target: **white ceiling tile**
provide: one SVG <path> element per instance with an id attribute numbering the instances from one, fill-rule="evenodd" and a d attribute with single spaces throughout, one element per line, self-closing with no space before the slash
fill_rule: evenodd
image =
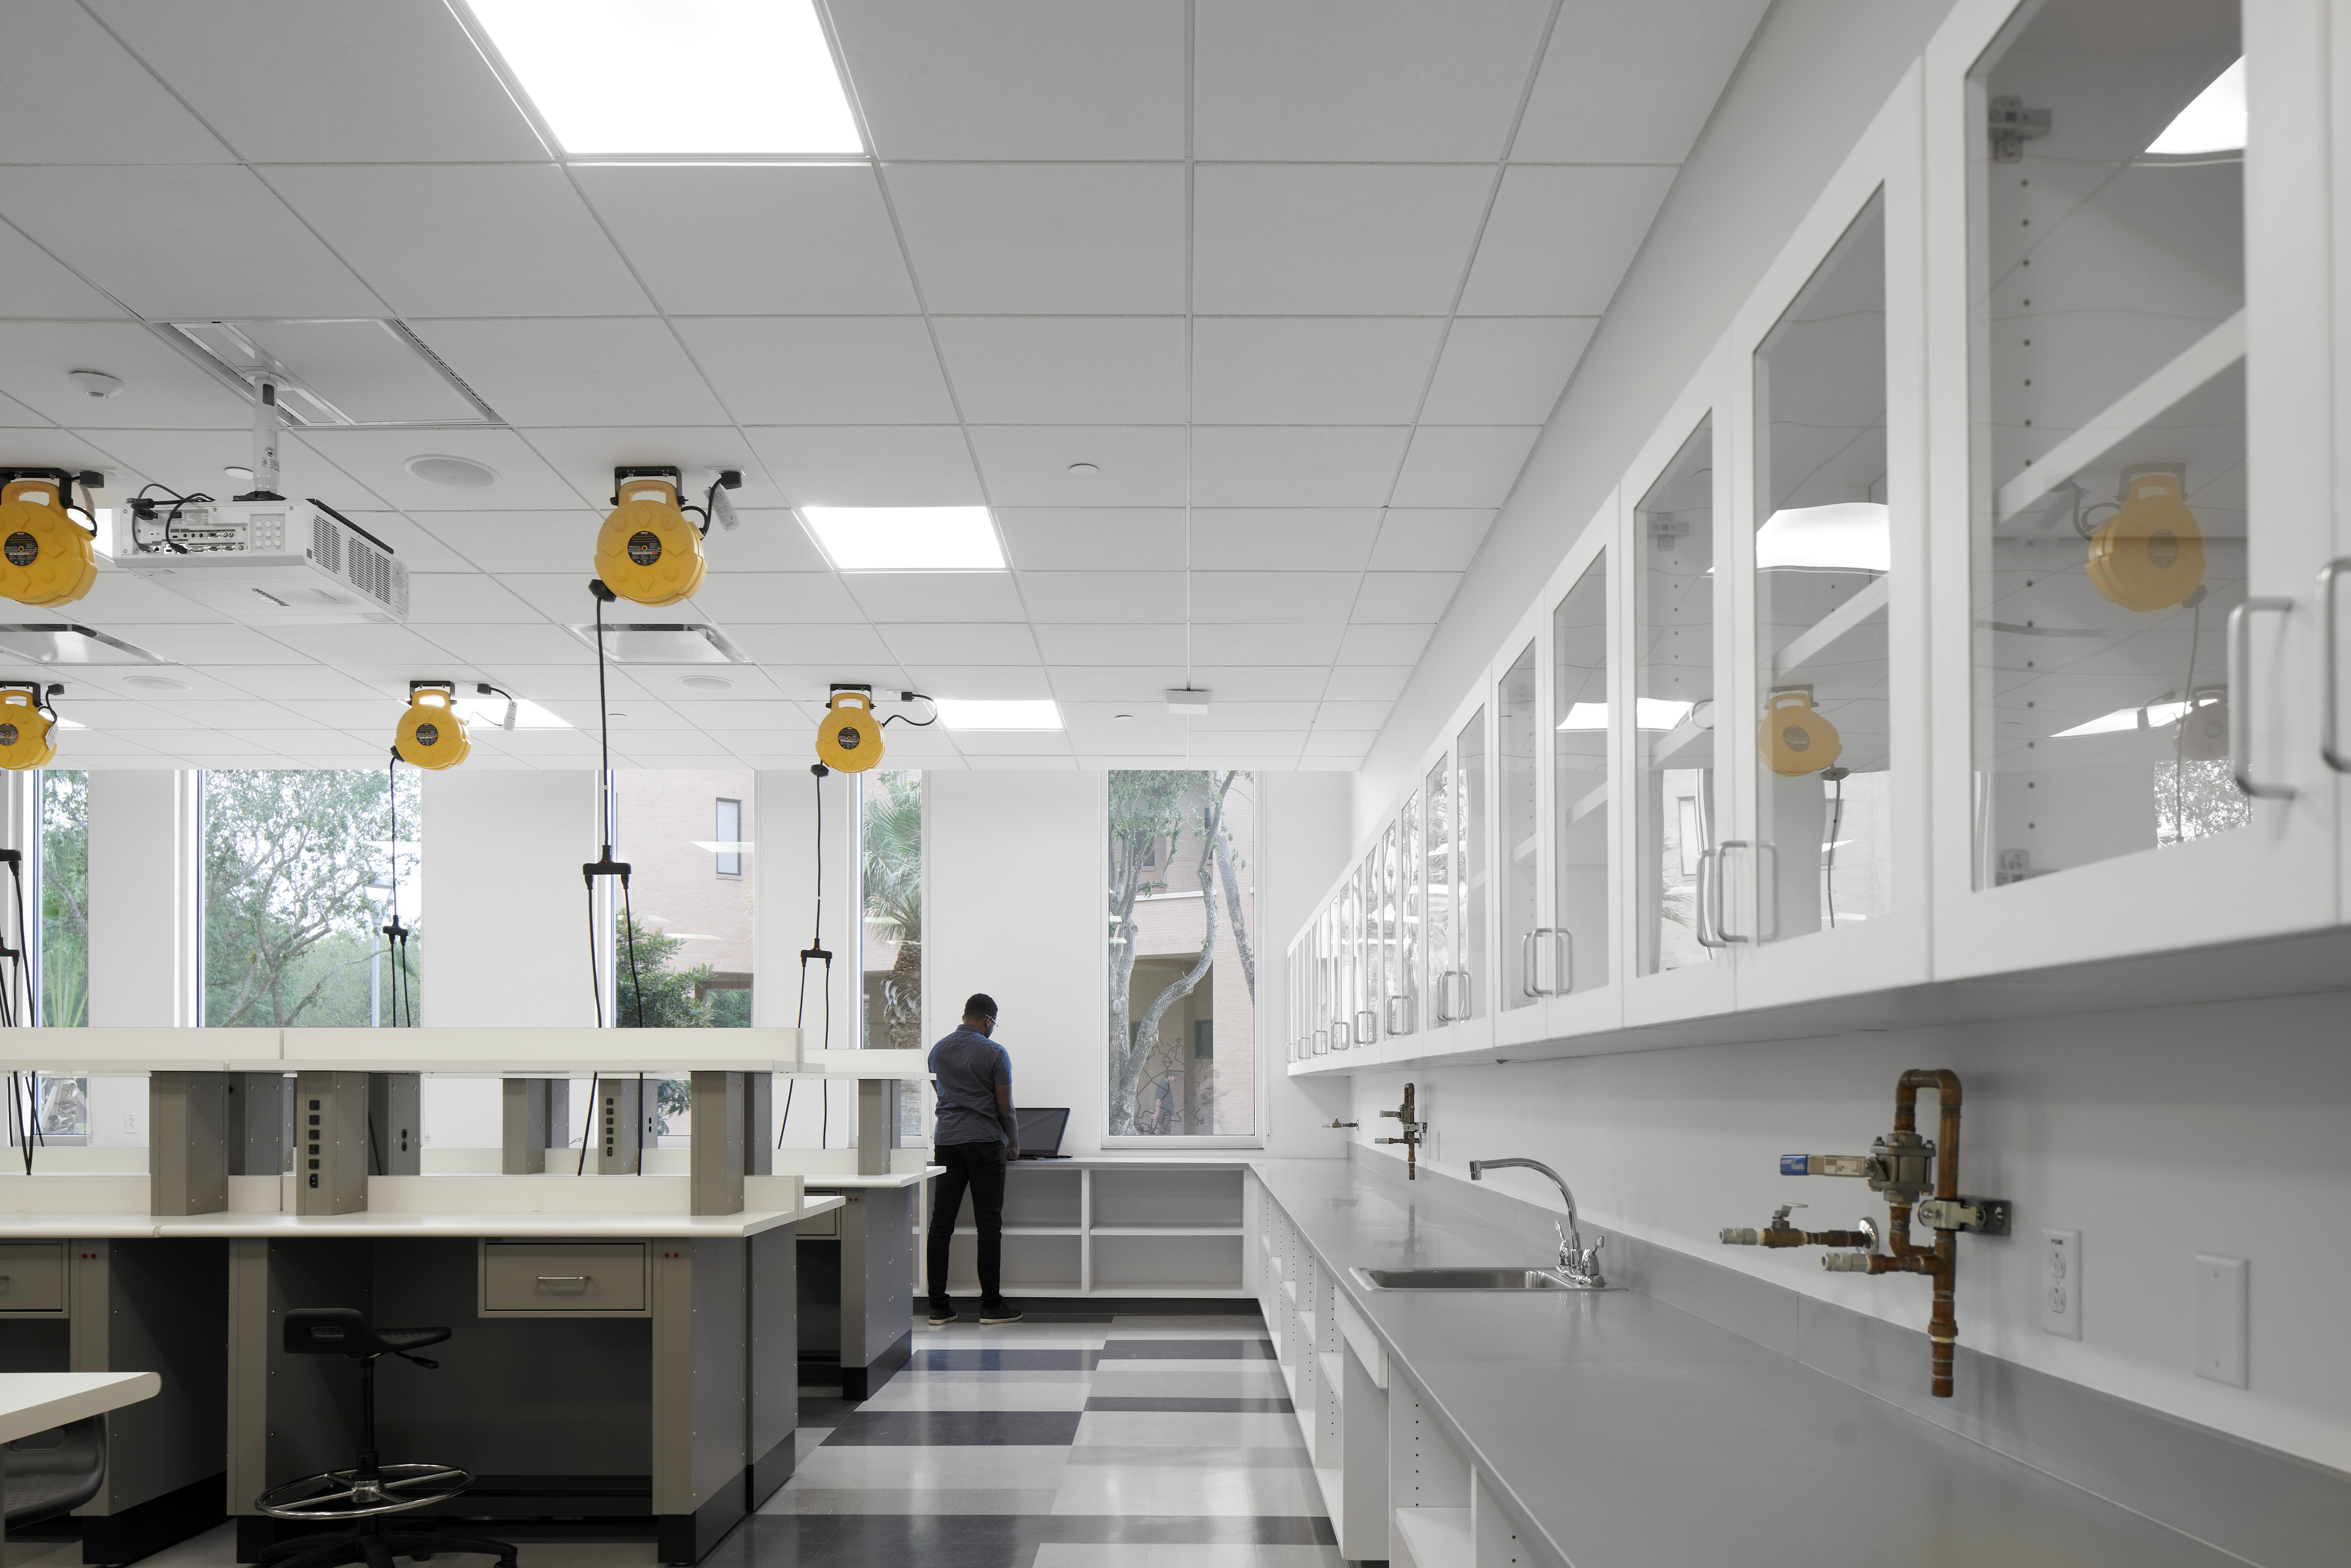
<path id="1" fill-rule="evenodd" d="M 1180 423 L 1186 419 L 1184 323 L 1175 317 L 939 317 L 934 324 L 963 415 L 977 423 Z"/>
<path id="2" fill-rule="evenodd" d="M 411 322 L 420 336 L 506 420 L 518 425 L 706 424 L 724 421 L 726 416 L 664 322 L 646 318 L 528 319 L 440 319 Z"/>
<path id="3" fill-rule="evenodd" d="M 548 152 L 443 0 L 348 0 L 288 5 L 275 0 L 209 0 L 200 6 L 141 0 L 98 0 L 96 10 L 158 75 L 247 160 L 263 162 L 451 162 L 545 159 Z"/>
<path id="4" fill-rule="evenodd" d="M 1185 430 L 1179 426 L 1134 426 L 999 425 L 972 427 L 971 434 L 992 502 L 1001 505 L 1040 507 L 1123 506 L 1181 506 L 1186 499 Z M 1098 472 L 1080 475 L 1069 471 L 1072 463 L 1092 463 Z"/>
<path id="5" fill-rule="evenodd" d="M 1253 0 L 1201 0 L 1195 19 L 1195 156 L 1203 159 L 1289 159 L 1301 161 L 1489 162 L 1501 157 L 1551 11 L 1550 0 L 1499 0 L 1432 6 L 1416 0 L 1354 0 L 1340 15 L 1303 5 L 1267 5 Z"/>
<path id="6" fill-rule="evenodd" d="M 5 444 L 13 465 L 62 467 L 77 472 L 93 470 L 114 476 L 110 484 L 124 494 L 137 487 L 138 476 L 122 472 L 123 464 L 80 437 L 62 430 L 37 426 L 10 428 Z M 122 497 L 112 490 L 101 490 L 102 503 L 112 494 L 116 504 Z"/>
<path id="7" fill-rule="evenodd" d="M 959 750 L 977 766 L 987 759 L 1021 759 L 1019 766 L 1032 766 L 1057 758 L 1070 758 L 1072 749 L 1067 734 L 1060 731 L 957 732 L 953 737 Z"/>
<path id="8" fill-rule="evenodd" d="M 1302 753 L 1302 757 L 1343 758 L 1361 758 L 1377 738 L 1377 732 L 1373 730 L 1336 731 L 1317 730 L 1308 737 Z"/>
<path id="9" fill-rule="evenodd" d="M 1124 666 L 1144 667 L 1172 664 L 1180 666 L 1186 655 L 1190 634 L 1187 626 L 1168 623 L 1133 625 L 1123 623 L 1070 623 L 1038 625 L 1035 629 L 1036 641 L 1047 663 L 1056 666 Z"/>
<path id="10" fill-rule="evenodd" d="M 1184 170 L 1177 164 L 938 164 L 891 166 L 885 176 L 928 308 L 940 314 L 1180 314 L 1186 308 Z"/>
<path id="11" fill-rule="evenodd" d="M 652 304 L 561 170 L 550 165 L 349 165 L 272 168 L 265 175 L 280 194 L 394 310 L 404 317 L 540 316 L 622 316 L 650 313 Z"/>
<path id="12" fill-rule="evenodd" d="M 1497 507 L 1507 498 L 1541 429 L 1536 427 L 1422 426 L 1414 431 L 1412 444 L 1395 483 L 1394 499 L 1396 506 L 1424 507 Z"/>
<path id="13" fill-rule="evenodd" d="M 1461 570 L 1467 569 L 1497 515 L 1492 509 L 1423 509 L 1394 507 L 1387 511 L 1372 552 L 1369 567 L 1381 570 Z"/>
<path id="14" fill-rule="evenodd" d="M 1192 575 L 1192 616 L 1198 622 L 1344 622 L 1356 593 L 1358 573 L 1340 571 L 1194 571 Z"/>
<path id="15" fill-rule="evenodd" d="M 781 492 L 771 483 L 743 434 L 730 424 L 700 427 L 644 426 L 531 428 L 521 432 L 524 440 L 601 513 L 612 503 L 614 467 L 674 465 L 684 470 L 684 499 L 699 504 L 716 471 L 731 467 L 743 473 L 743 486 L 730 494 L 739 515 L 758 507 L 779 511 L 786 505 Z"/>
<path id="16" fill-rule="evenodd" d="M 755 665 L 737 665 L 720 672 L 694 667 L 674 667 L 657 672 L 653 667 L 641 667 L 637 673 L 640 683 L 657 695 L 676 703 L 694 702 L 709 704 L 721 708 L 766 702 L 778 702 L 789 695 L 763 670 Z M 714 676 L 733 683 L 727 690 L 715 694 L 685 683 Z"/>
<path id="17" fill-rule="evenodd" d="M 947 426 L 759 427 L 746 432 L 771 475 L 793 505 L 889 506 L 970 505 L 985 499 L 962 429 Z"/>
<path id="18" fill-rule="evenodd" d="M 1446 325 L 1441 319 L 1407 318 L 1204 318 L 1195 321 L 1192 417 L 1202 424 L 1411 424 L 1419 410 Z"/>
<path id="19" fill-rule="evenodd" d="M 1066 701 L 1100 701 L 1139 711 L 1155 704 L 1164 709 L 1161 693 L 1185 685 L 1186 674 L 1180 662 L 1182 648 L 1176 648 L 1177 663 L 1159 665 L 1128 665 L 1119 662 L 1050 666 L 1049 674 L 1056 698 Z M 1139 633 L 1165 632 L 1169 628 L 1139 628 Z M 1071 628 L 1043 628 L 1040 633 L 1068 631 Z"/>
<path id="20" fill-rule="evenodd" d="M 952 699 L 1035 699 L 1053 696 L 1046 671 L 1041 665 L 1022 664 L 994 665 L 946 664 L 909 666 L 908 674 L 919 689 L 932 695 Z M 948 731 L 958 745 L 973 731 Z"/>
<path id="21" fill-rule="evenodd" d="M 475 572 L 480 569 L 402 513 L 338 507 L 350 522 L 389 547 L 412 572 Z"/>
<path id="22" fill-rule="evenodd" d="M 281 444 L 281 451 L 298 444 L 308 446 L 352 477 L 390 506 L 424 517 L 444 512 L 475 514 L 578 507 L 609 488 L 610 473 L 558 474 L 516 431 L 498 429 L 382 430 L 319 427 L 303 432 Z M 456 455 L 487 466 L 496 477 L 482 487 L 456 487 L 417 477 L 407 470 L 406 463 L 421 455 Z"/>
<path id="23" fill-rule="evenodd" d="M 172 492 L 227 497 L 247 488 L 247 481 L 233 481 L 225 472 L 228 465 L 248 466 L 252 460 L 250 429 L 241 430 L 92 430 L 100 449 L 130 472 L 119 473 L 99 499 L 116 507 L 118 530 L 126 523 L 127 501 L 147 480 L 160 483 Z M 289 496 L 317 498 L 353 516 L 381 507 L 382 502 L 342 470 L 293 439 L 281 439 L 279 492 Z M 0 325 L 0 343 L 6 342 L 7 328 Z"/>
<path id="24" fill-rule="evenodd" d="M 831 569 L 792 512 L 780 509 L 758 511 L 739 510 L 740 526 L 737 530 L 714 529 L 706 547 L 711 570 L 820 571 Z M 752 484 L 747 472 L 746 488 Z"/>
<path id="25" fill-rule="evenodd" d="M 852 79 L 881 156 L 894 159 L 976 160 L 1172 159 L 1185 156 L 1185 9 L 1174 0 L 1102 5 L 1081 0 L 1021 0 L 978 8 L 908 0 L 838 0 L 830 8 Z"/>
<path id="26" fill-rule="evenodd" d="M 1574 5 L 1562 12 L 1520 125 L 1510 156 L 1522 161 L 1599 162 L 1677 162 L 1686 157 L 1766 9 L 1769 0 L 1645 0 L 1638 5 Z"/>
<path id="27" fill-rule="evenodd" d="M 1386 504 L 1411 432 L 1405 428 L 1357 426 L 1203 426 L 1193 429 L 1191 502 L 1203 507 L 1375 507 Z"/>
<path id="28" fill-rule="evenodd" d="M 244 430 L 249 459 L 250 405 L 141 325 L 125 322 L 0 321 L 0 389 L 40 415 L 70 428 L 95 431 L 120 428 Z M 106 400 L 93 399 L 66 378 L 78 368 L 102 371 L 124 382 L 123 391 Z M 191 486 L 217 493 L 217 471 L 204 476 Z"/>
<path id="29" fill-rule="evenodd" d="M 1290 702 L 1228 702 L 1219 699 L 1212 705 L 1209 714 L 1191 716 L 1191 728 L 1196 733 L 1258 729 L 1280 730 L 1303 729 L 1312 722 L 1317 704 L 1311 701 Z"/>
<path id="30" fill-rule="evenodd" d="M 873 628 L 862 620 L 854 622 L 786 626 L 749 624 L 730 631 L 729 635 L 745 653 L 761 664 L 772 679 L 782 681 L 791 674 L 774 665 L 811 665 L 835 661 L 863 665 L 896 666 L 896 661 Z"/>
<path id="31" fill-rule="evenodd" d="M 1411 665 L 1388 666 L 1342 666 L 1332 669 L 1323 695 L 1327 701 L 1353 700 L 1390 703 L 1400 697 L 1414 671 Z"/>
<path id="32" fill-rule="evenodd" d="M 0 395 L 0 427 L 12 429 L 29 428 L 50 428 L 51 423 L 15 399 Z"/>
<path id="33" fill-rule="evenodd" d="M 919 307 L 874 172 L 859 165 L 800 167 L 573 167 L 571 172 L 660 306 L 669 314 L 904 314 Z"/>
<path id="34" fill-rule="evenodd" d="M 924 621 L 952 622 L 1019 622 L 1025 618 L 1009 572 L 876 572 L 852 574 L 842 579 L 864 612 L 877 623 Z"/>
<path id="35" fill-rule="evenodd" d="M 698 318 L 675 323 L 688 349 L 736 420 L 755 424 L 951 423 L 956 416 L 926 325 L 916 317 L 807 316 L 762 318 Z"/>
<path id="36" fill-rule="evenodd" d="M 1429 624 L 1359 624 L 1347 627 L 1336 658 L 1340 664 L 1395 665 L 1416 664 L 1435 627 Z"/>
<path id="37" fill-rule="evenodd" d="M 1460 308 L 1463 314 L 1505 316 L 1563 315 L 1596 317 L 1604 314 L 1675 177 L 1675 169 L 1653 167 L 1555 167 L 1518 165 L 1508 170 L 1481 239 Z"/>
<path id="38" fill-rule="evenodd" d="M 1359 622 L 1433 622 L 1440 618 L 1459 583 L 1461 574 L 1451 572 L 1374 572 L 1365 573 L 1351 619 Z"/>
<path id="39" fill-rule="evenodd" d="M 1195 182 L 1195 309 L 1201 314 L 1441 315 L 1449 313 L 1471 254 L 1494 177 L 1491 168 L 1452 165 L 1225 165 L 1198 167 Z"/>
<path id="40" fill-rule="evenodd" d="M 1301 756 L 1295 765 L 1298 770 L 1303 772 L 1353 772 L 1360 770 L 1361 755 L 1351 757 L 1341 755 L 1329 757 Z"/>
<path id="41" fill-rule="evenodd" d="M 995 514 L 1013 566 L 1023 570 L 1177 570 L 1186 565 L 1183 511 L 1179 508 L 1103 507 L 1029 508 L 998 507 Z"/>
<path id="42" fill-rule="evenodd" d="M 318 664 L 298 665 L 256 666 L 226 669 L 219 673 L 228 684 L 256 695 L 266 695 L 282 702 L 341 698 L 369 699 L 386 695 L 346 673 Z"/>
<path id="43" fill-rule="evenodd" d="M 587 644 L 563 629 L 541 622 L 535 624 L 461 624 L 417 626 L 417 632 L 430 640 L 445 661 L 452 658 L 483 670 L 503 664 L 552 662 L 570 653 L 592 669 L 593 660 Z M 418 671 L 419 676 L 447 672 Z"/>
<path id="44" fill-rule="evenodd" d="M 149 319 L 382 316 L 386 308 L 250 171 L 234 166 L 0 168 L 0 213 L 85 277 Z M 128 243 L 131 214 L 142 232 L 171 236 L 169 243 Z"/>
<path id="45" fill-rule="evenodd" d="M 1021 572 L 1017 580 L 1032 622 L 1093 623 L 1113 615 L 1139 623 L 1185 622 L 1187 618 L 1186 573 L 1179 571 L 1151 572 Z"/>
<path id="46" fill-rule="evenodd" d="M 13 0 L 7 10 L 7 50 L 13 60 L 6 94 L 0 94 L 0 141 L 12 163 L 185 163 L 233 162 L 234 155 L 83 8 L 68 0 Z"/>
<path id="47" fill-rule="evenodd" d="M 483 623 L 543 624 L 541 613 L 485 573 L 474 572 L 411 571 L 409 623 L 416 626 Z"/>
<path id="48" fill-rule="evenodd" d="M 0 224 L 0 318 L 56 318 L 104 319 L 120 318 L 123 313 L 115 304 L 15 229 Z"/>
<path id="49" fill-rule="evenodd" d="M 231 623 L 202 622 L 193 620 L 176 623 L 141 623 L 126 629 L 124 639 L 175 664 L 219 669 L 226 666 L 300 664 L 311 662 L 318 656 L 307 649 L 298 649 L 255 629 Z M 95 665 L 82 678 L 97 677 Z M 204 613 L 191 607 L 192 616 Z M 141 695 L 132 687 L 129 695 Z M 169 678 L 184 678 L 176 673 Z"/>
<path id="50" fill-rule="evenodd" d="M 1196 570 L 1359 570 L 1365 564 L 1381 525 L 1381 512 L 1375 508 L 1201 508 L 1192 513 L 1191 563 Z"/>
<path id="51" fill-rule="evenodd" d="M 1289 623 L 1260 622 L 1194 626 L 1190 659 L 1200 684 L 1213 687 L 1212 671 L 1217 666 L 1293 665 L 1329 665 L 1337 657 L 1346 628 L 1334 623 L 1301 622 Z"/>
<path id="52" fill-rule="evenodd" d="M 1321 666 L 1272 665 L 1249 668 L 1228 668 L 1217 671 L 1211 688 L 1217 705 L 1232 702 L 1314 703 L 1324 696 L 1330 671 Z"/>
<path id="53" fill-rule="evenodd" d="M 963 765 L 970 770 L 1019 772 L 1027 771 L 1071 771 L 1079 769 L 1080 765 L 1074 756 L 1058 757 L 1037 755 L 992 755 L 973 753 L 965 757 Z"/>
<path id="54" fill-rule="evenodd" d="M 1384 724 L 1394 704 L 1382 700 L 1325 700 L 1320 706 L 1313 722 L 1317 730 L 1375 730 Z"/>
<path id="55" fill-rule="evenodd" d="M 786 729 L 805 735 L 809 724 L 797 703 L 777 699 L 747 701 L 716 701 L 673 697 L 669 703 L 670 711 L 681 719 L 716 736 L 729 732 Z"/>
<path id="56" fill-rule="evenodd" d="M 1453 322 L 1420 420 L 1436 424 L 1540 424 L 1547 422 L 1598 323 L 1589 318 L 1461 318 Z"/>
<path id="57" fill-rule="evenodd" d="M 1179 756 L 1185 748 L 1190 733 L 1186 716 L 1166 713 L 1163 704 L 1110 701 L 1063 702 L 1060 705 L 1071 744 L 1081 753 L 1105 748 L 1123 752 L 1155 751 Z"/>
<path id="58" fill-rule="evenodd" d="M 1039 661 L 1038 643 L 1029 625 L 1019 622 L 920 622 L 887 623 L 874 627 L 893 654 L 909 668 L 967 664 L 1033 664 Z"/>
<path id="59" fill-rule="evenodd" d="M 226 622 L 226 618 L 171 590 L 161 581 L 103 565 L 88 594 L 74 604 L 69 613 L 78 622 L 108 629 L 110 633 L 141 647 L 140 627 L 157 625 Z M 0 618 L 18 623 L 19 608 L 10 605 Z"/>
<path id="60" fill-rule="evenodd" d="M 691 602 L 700 614 L 726 628 L 736 625 L 843 622 L 856 619 L 861 612 L 838 575 L 829 571 L 778 573 L 711 570 Z"/>
<path id="61" fill-rule="evenodd" d="M 392 624 L 287 626 L 271 628 L 271 639 L 312 659 L 341 665 L 362 662 L 402 664 L 439 660 L 445 651 L 417 630 Z M 497 628 L 500 632 L 538 629 L 524 628 Z"/>
<path id="62" fill-rule="evenodd" d="M 415 514 L 418 526 L 475 569 L 499 574 L 506 585 L 545 611 L 555 601 L 541 594 L 532 574 L 547 574 L 549 582 L 560 581 L 566 618 L 569 618 L 569 601 L 584 602 L 584 573 L 590 573 L 599 519 L 583 508 L 579 510 Z"/>

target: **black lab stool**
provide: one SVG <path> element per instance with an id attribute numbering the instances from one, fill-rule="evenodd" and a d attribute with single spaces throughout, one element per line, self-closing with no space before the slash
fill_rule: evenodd
<path id="1" fill-rule="evenodd" d="M 272 1545 L 256 1560 L 264 1568 L 333 1568 L 348 1564 L 391 1568 L 398 1553 L 422 1560 L 441 1552 L 494 1554 L 499 1568 L 516 1568 L 516 1548 L 505 1542 L 431 1532 L 385 1530 L 385 1516 L 444 1503 L 459 1496 L 474 1480 L 470 1473 L 449 1466 L 421 1463 L 381 1464 L 375 1448 L 374 1384 L 377 1359 L 387 1353 L 432 1370 L 438 1364 L 412 1353 L 451 1337 L 449 1327 L 371 1328 L 361 1312 L 349 1307 L 289 1310 L 285 1318 L 284 1348 L 290 1354 L 341 1355 L 360 1360 L 361 1385 L 360 1452 L 354 1468 L 315 1474 L 271 1490 L 256 1500 L 256 1510 L 269 1517 L 298 1521 L 359 1521 L 350 1529 L 321 1536 L 304 1536 Z"/>

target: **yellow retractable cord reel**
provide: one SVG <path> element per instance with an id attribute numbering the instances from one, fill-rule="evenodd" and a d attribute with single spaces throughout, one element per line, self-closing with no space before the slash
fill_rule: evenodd
<path id="1" fill-rule="evenodd" d="M 88 593 L 96 581 L 96 522 L 87 507 L 76 507 L 71 498 L 73 484 L 81 483 L 86 492 L 99 487 L 103 478 L 96 473 L 72 474 L 61 469 L 0 467 L 0 596 L 36 607 L 53 608 L 75 601 Z M 76 509 L 90 519 L 86 527 L 72 518 Z"/>
<path id="2" fill-rule="evenodd" d="M 2175 727 L 2175 760 L 2224 760 L 2229 755 L 2229 712 L 2223 689 L 2199 695 L 2194 682 L 2200 635 L 2200 607 L 2210 593 L 2203 581 L 2207 562 L 2201 527 L 2185 501 L 2184 474 L 2175 467 L 2126 468 L 2112 514 L 2094 528 L 2077 520 L 2089 543 L 2085 570 L 2095 589 L 2109 601 L 2135 612 L 2152 613 L 2186 605 L 2191 612 L 2191 639 L 2188 669 Z"/>
<path id="3" fill-rule="evenodd" d="M 451 682 L 411 681 L 411 705 L 397 724 L 392 751 L 400 760 L 423 769 L 442 770 L 461 765 L 470 754 L 471 745 L 465 720 L 455 706 L 456 685 Z"/>
<path id="4" fill-rule="evenodd" d="M 57 755 L 53 737 L 58 718 L 49 700 L 64 693 L 64 685 L 26 681 L 0 681 L 0 768 L 15 771 L 36 769 L 46 766 Z"/>

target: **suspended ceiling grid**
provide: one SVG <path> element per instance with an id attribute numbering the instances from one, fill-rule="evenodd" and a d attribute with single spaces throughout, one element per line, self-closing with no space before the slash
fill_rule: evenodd
<path id="1" fill-rule="evenodd" d="M 225 494 L 223 467 L 247 461 L 247 408 L 150 328 L 175 319 L 396 318 L 496 409 L 504 429 L 301 431 L 284 441 L 287 495 L 317 496 L 392 543 L 414 574 L 408 624 L 252 630 L 115 570 L 71 614 L 163 655 L 183 693 L 141 692 L 112 668 L 68 674 L 67 762 L 97 766 L 362 766 L 380 761 L 409 678 L 490 680 L 580 727 L 477 736 L 473 766 L 579 767 L 592 758 L 595 669 L 564 623 L 587 621 L 590 546 L 616 462 L 743 468 L 742 529 L 711 536 L 712 573 L 695 606 L 755 661 L 714 672 L 648 667 L 611 673 L 616 765 L 800 767 L 828 682 L 1060 703 L 1065 733 L 891 732 L 893 759 L 925 767 L 1241 766 L 1353 768 L 1368 747 L 1526 456 L 1761 13 L 1762 0 L 1355 5 L 832 2 L 826 12 L 872 156 L 816 163 L 593 165 L 559 160 L 443 0 L 16 0 L 0 118 L 0 441 L 6 461 L 105 468 L 117 500 L 148 481 Z M 1003 574 L 832 572 L 789 507 L 810 505 L 989 505 L 1013 570 Z M 426 452 L 475 458 L 499 477 L 470 491 L 419 481 L 403 465 Z M 1188 682 L 1216 693 L 1207 716 L 1167 715 L 1158 694 Z M 77 368 L 120 376 L 122 395 L 93 402 L 65 380 Z M 735 683 L 719 694 L 677 684 L 713 672 Z"/>

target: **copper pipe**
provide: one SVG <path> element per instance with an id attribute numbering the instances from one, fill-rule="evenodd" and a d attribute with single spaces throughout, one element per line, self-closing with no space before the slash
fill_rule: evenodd
<path id="1" fill-rule="evenodd" d="M 1956 1200 L 1959 1196 L 1960 1083 L 1950 1070 L 1911 1070 L 1901 1075 L 1896 1091 L 1896 1128 L 1915 1130 L 1915 1101 L 1918 1089 L 1933 1087 L 1938 1094 L 1940 1125 L 1936 1161 L 1938 1199 Z M 1930 1265 L 1919 1270 L 1932 1274 L 1933 1303 L 1928 1331 L 1933 1356 L 1932 1396 L 1950 1398 L 1953 1391 L 1953 1361 L 1958 1331 L 1955 1313 L 1956 1230 L 1938 1228 Z M 1907 1246 L 1907 1207 L 1896 1209 L 1895 1226 L 1903 1244 Z"/>

